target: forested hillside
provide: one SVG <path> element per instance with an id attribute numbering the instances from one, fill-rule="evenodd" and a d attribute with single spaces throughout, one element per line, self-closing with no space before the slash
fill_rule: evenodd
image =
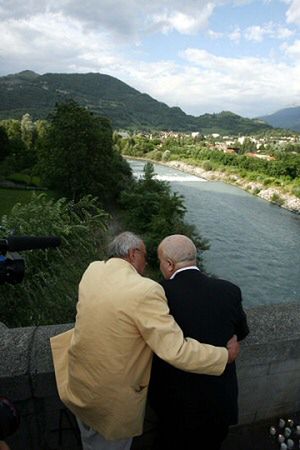
<path id="1" fill-rule="evenodd" d="M 230 112 L 223 112 L 219 114 L 207 114 L 197 117 L 185 114 L 179 107 L 170 107 L 165 104 L 154 99 L 145 93 L 141 93 L 116 78 L 106 75 L 97 73 L 77 74 L 50 74 L 39 75 L 31 71 L 24 71 L 17 74 L 0 77 L 0 119 L 16 118 L 21 119 L 24 114 L 29 113 L 34 120 L 46 118 L 54 108 L 56 103 L 70 99 L 74 100 L 96 114 L 110 119 L 114 129 L 193 131 L 204 133 L 239 134 L 250 134 L 257 133 L 272 129 L 272 127 L 260 120 L 246 119 Z"/>

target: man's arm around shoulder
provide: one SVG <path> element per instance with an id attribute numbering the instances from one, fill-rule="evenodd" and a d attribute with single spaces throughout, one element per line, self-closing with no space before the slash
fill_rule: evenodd
<path id="1" fill-rule="evenodd" d="M 239 345 L 235 338 L 232 342 L 231 341 L 228 349 L 221 347 L 217 347 L 207 344 L 203 344 L 191 338 L 184 338 L 182 331 L 169 312 L 166 299 L 162 287 L 155 283 L 145 294 L 144 298 L 142 298 L 136 311 L 136 322 L 140 332 L 146 342 L 155 353 L 162 359 L 179 369 L 195 373 L 211 375 L 221 375 L 225 369 L 227 363 L 232 361 L 237 357 L 239 350 Z"/>

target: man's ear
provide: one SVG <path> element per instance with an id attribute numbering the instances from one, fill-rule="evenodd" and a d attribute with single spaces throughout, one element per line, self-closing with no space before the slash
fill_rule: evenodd
<path id="1" fill-rule="evenodd" d="M 175 273 L 175 264 L 173 260 L 169 258 L 168 257 L 167 262 L 168 264 L 167 269 L 171 275 L 174 271 Z"/>
<path id="2" fill-rule="evenodd" d="M 135 249 L 131 249 L 128 251 L 128 255 L 127 259 L 131 264 L 135 259 Z"/>

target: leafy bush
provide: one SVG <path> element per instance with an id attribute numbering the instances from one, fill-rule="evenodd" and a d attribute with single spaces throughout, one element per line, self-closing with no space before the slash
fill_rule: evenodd
<path id="1" fill-rule="evenodd" d="M 148 153 L 147 154 L 147 158 L 149 158 L 156 161 L 161 161 L 162 157 L 162 152 L 158 150 L 153 150 Z"/>
<path id="2" fill-rule="evenodd" d="M 165 150 L 162 155 L 162 161 L 169 161 L 170 159 L 171 154 L 170 150 Z"/>
<path id="3" fill-rule="evenodd" d="M 201 164 L 203 169 L 207 171 L 211 171 L 213 169 L 213 165 L 212 164 L 209 160 L 206 160 L 201 163 L 203 164 Z"/>
<path id="4" fill-rule="evenodd" d="M 300 198 L 300 187 L 295 187 L 293 188 L 292 189 L 292 194 Z"/>
<path id="5" fill-rule="evenodd" d="M 62 245 L 57 249 L 25 251 L 22 255 L 24 257 L 26 270 L 23 282 L 14 286 L 6 284 L 0 286 L 0 313 L 1 321 L 11 327 L 20 326 L 62 323 L 73 321 L 75 317 L 75 308 L 78 284 L 85 269 L 92 260 L 102 258 L 103 254 L 104 233 L 108 217 L 106 213 L 97 207 L 97 199 L 90 196 L 83 197 L 76 203 L 62 198 L 56 201 L 50 200 L 44 194 L 34 195 L 32 199 L 27 205 L 16 204 L 13 208 L 10 215 L 2 217 L 1 226 L 1 238 L 9 236 L 12 232 L 16 235 L 27 235 L 38 236 L 57 235 L 62 239 Z"/>
<path id="6" fill-rule="evenodd" d="M 260 188 L 256 187 L 252 190 L 252 192 L 254 195 L 258 195 L 261 190 Z"/>
<path id="7" fill-rule="evenodd" d="M 258 180 L 258 176 L 257 172 L 250 172 L 250 173 L 248 172 L 245 178 L 250 181 L 256 181 Z"/>
<path id="8" fill-rule="evenodd" d="M 273 193 L 271 197 L 271 202 L 272 202 L 278 205 L 282 205 L 284 201 L 277 193 Z"/>
<path id="9" fill-rule="evenodd" d="M 268 178 L 264 178 L 263 181 L 264 186 L 269 186 L 273 184 L 275 180 L 273 177 L 266 177 Z"/>

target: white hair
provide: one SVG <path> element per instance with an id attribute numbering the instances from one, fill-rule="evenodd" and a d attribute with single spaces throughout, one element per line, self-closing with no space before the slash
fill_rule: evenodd
<path id="1" fill-rule="evenodd" d="M 128 256 L 129 251 L 133 249 L 139 248 L 143 245 L 143 240 L 138 236 L 131 232 L 125 231 L 127 232 L 123 232 L 115 237 L 108 247 L 108 258 L 116 257 L 123 258 Z"/>

